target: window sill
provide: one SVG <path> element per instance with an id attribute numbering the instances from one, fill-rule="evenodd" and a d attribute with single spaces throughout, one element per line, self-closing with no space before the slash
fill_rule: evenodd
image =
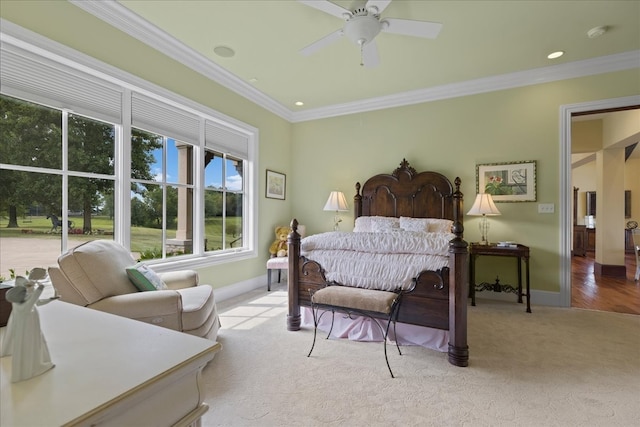
<path id="1" fill-rule="evenodd" d="M 175 259 L 153 260 L 145 261 L 155 272 L 163 272 L 188 269 L 195 269 L 245 260 L 257 257 L 256 252 L 251 250 L 240 250 L 238 251 L 233 251 L 211 254 L 184 256 Z"/>

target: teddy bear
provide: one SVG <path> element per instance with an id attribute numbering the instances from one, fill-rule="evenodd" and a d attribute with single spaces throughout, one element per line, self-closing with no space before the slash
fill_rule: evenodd
<path id="1" fill-rule="evenodd" d="M 287 241 L 290 228 L 285 226 L 279 226 L 275 228 L 276 240 L 270 245 L 269 252 L 271 255 L 271 257 L 286 257 L 288 248 L 287 247 Z"/>

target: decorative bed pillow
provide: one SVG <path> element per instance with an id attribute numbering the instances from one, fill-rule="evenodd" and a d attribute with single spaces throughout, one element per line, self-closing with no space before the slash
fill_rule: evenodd
<path id="1" fill-rule="evenodd" d="M 426 232 L 445 233 L 450 233 L 452 227 L 453 221 L 447 219 L 431 218 L 420 218 L 400 217 L 400 227 L 406 231 Z"/>
<path id="2" fill-rule="evenodd" d="M 372 217 L 371 222 L 372 228 L 371 232 L 382 233 L 400 231 L 402 231 L 399 224 L 399 219 L 394 217 Z"/>
<path id="3" fill-rule="evenodd" d="M 448 219 L 428 218 L 429 225 L 428 226 L 428 232 L 447 233 L 451 233 L 452 229 L 453 221 Z"/>
<path id="4" fill-rule="evenodd" d="M 406 231 L 425 232 L 429 232 L 429 219 L 425 218 L 420 218 L 400 217 L 399 221 L 399 225 L 402 230 Z"/>
<path id="5" fill-rule="evenodd" d="M 399 227 L 399 222 L 398 218 L 393 217 L 371 216 L 363 216 L 356 218 L 355 223 L 354 232 L 381 232 L 398 231 Z"/>
<path id="6" fill-rule="evenodd" d="M 152 270 L 142 263 L 139 263 L 125 269 L 129 278 L 139 291 L 150 291 L 167 289 L 166 285 L 158 275 Z"/>

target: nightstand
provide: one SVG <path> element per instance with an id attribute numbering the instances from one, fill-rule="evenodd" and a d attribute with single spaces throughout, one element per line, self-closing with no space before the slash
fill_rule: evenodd
<path id="1" fill-rule="evenodd" d="M 529 261 L 530 252 L 528 247 L 520 244 L 516 244 L 504 247 L 493 244 L 488 244 L 470 243 L 469 248 L 470 261 L 469 264 L 469 293 L 472 300 L 472 306 L 475 306 L 475 293 L 486 290 L 490 290 L 496 292 L 504 292 L 513 293 L 518 295 L 518 303 L 522 303 L 523 294 L 527 299 L 527 306 L 526 311 L 531 314 L 530 300 Z M 480 256 L 494 256 L 511 257 L 516 258 L 517 264 L 518 280 L 518 284 L 517 288 L 506 284 L 500 284 L 497 278 L 495 283 L 485 283 L 475 284 L 475 267 L 476 259 Z M 522 278 L 522 264 L 524 261 L 525 267 L 526 293 L 523 293 Z"/>

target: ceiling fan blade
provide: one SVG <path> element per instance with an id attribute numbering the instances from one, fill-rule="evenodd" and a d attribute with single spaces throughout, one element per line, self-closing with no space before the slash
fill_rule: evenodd
<path id="1" fill-rule="evenodd" d="M 362 54 L 362 65 L 368 68 L 372 68 L 377 66 L 380 62 L 377 46 L 375 40 L 363 45 Z"/>
<path id="2" fill-rule="evenodd" d="M 342 29 L 338 29 L 340 30 L 335 31 L 305 47 L 298 52 L 305 56 L 309 56 L 319 50 L 335 42 L 341 38 L 344 34 Z"/>
<path id="3" fill-rule="evenodd" d="M 382 31 L 390 33 L 427 38 L 433 39 L 437 37 L 443 25 L 441 23 L 392 18 L 386 18 L 381 21 L 383 24 Z"/>
<path id="4" fill-rule="evenodd" d="M 327 0 L 296 0 L 299 2 L 308 6 L 324 12 L 344 20 L 346 20 L 345 13 L 347 17 L 352 15 L 350 11 Z"/>
<path id="5" fill-rule="evenodd" d="M 376 7 L 377 11 L 377 15 L 378 14 L 382 13 L 391 2 L 393 0 L 370 0 L 366 3 L 365 8 L 367 10 L 372 7 Z"/>

